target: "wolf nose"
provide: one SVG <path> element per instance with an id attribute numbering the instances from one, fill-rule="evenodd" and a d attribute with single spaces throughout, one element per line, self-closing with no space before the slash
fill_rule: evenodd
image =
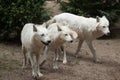
<path id="1" fill-rule="evenodd" d="M 48 43 L 51 43 L 51 40 L 49 40 Z"/>
<path id="2" fill-rule="evenodd" d="M 107 34 L 109 37 L 110 33 L 110 32 L 108 32 Z"/>
<path id="3" fill-rule="evenodd" d="M 72 43 L 73 41 L 74 40 L 69 41 Z"/>

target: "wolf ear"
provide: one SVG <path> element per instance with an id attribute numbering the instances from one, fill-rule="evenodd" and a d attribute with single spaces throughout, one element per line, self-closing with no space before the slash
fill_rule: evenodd
<path id="1" fill-rule="evenodd" d="M 99 27 L 100 23 L 97 23 L 96 26 L 96 30 L 99 30 L 100 26 Z"/>
<path id="2" fill-rule="evenodd" d="M 46 23 L 43 23 L 43 27 L 47 27 L 46 28 L 48 27 Z"/>
<path id="3" fill-rule="evenodd" d="M 78 35 L 75 31 L 71 31 L 71 36 L 74 38 L 72 39 L 77 39 Z"/>
<path id="4" fill-rule="evenodd" d="M 48 20 L 46 23 L 47 27 L 48 26 L 53 23 L 56 23 L 56 20 L 52 18 L 53 19 Z"/>
<path id="5" fill-rule="evenodd" d="M 102 16 L 102 18 L 106 19 L 106 16 Z"/>
<path id="6" fill-rule="evenodd" d="M 37 28 L 35 27 L 35 23 L 33 26 L 33 31 L 36 32 L 37 32 Z"/>
<path id="7" fill-rule="evenodd" d="M 58 31 L 62 31 L 62 29 L 58 26 L 60 25 L 57 25 L 58 29 Z"/>
<path id="8" fill-rule="evenodd" d="M 100 17 L 98 16 L 96 16 L 96 22 L 100 22 Z"/>
<path id="9" fill-rule="evenodd" d="M 54 16 L 50 16 L 50 19 L 54 18 L 52 17 Z"/>

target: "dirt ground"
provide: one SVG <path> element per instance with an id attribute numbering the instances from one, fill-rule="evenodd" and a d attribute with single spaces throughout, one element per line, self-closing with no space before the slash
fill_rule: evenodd
<path id="1" fill-rule="evenodd" d="M 77 58 L 76 59 L 74 54 L 77 47 L 77 41 L 74 42 L 70 44 L 66 44 L 65 47 L 67 51 L 67 56 L 68 62 L 66 65 L 62 64 L 62 59 L 63 55 L 61 53 L 59 64 L 59 68 L 58 70 L 54 70 L 52 65 L 53 59 L 53 52 L 49 52 L 47 61 L 41 68 L 41 73 L 43 73 L 45 75 L 38 80 L 120 80 L 120 37 L 116 37 L 118 38 L 99 40 L 95 40 L 93 43 L 95 50 L 96 48 L 97 58 L 99 59 L 99 63 L 94 63 L 92 57 L 92 55 L 86 43 L 84 43 L 82 47 L 81 52 L 79 52 L 79 57 Z M 28 68 L 23 70 L 21 67 L 22 67 L 22 58 L 21 49 L 21 45 L 12 44 L 8 43 L 0 43 L 0 80 L 33 80 L 30 66 L 28 66 Z M 57 9 L 55 8 L 53 8 L 53 15 L 60 13 L 60 11 L 56 11 Z M 55 6 L 55 5 L 50 2 L 48 2 L 52 4 L 52 5 L 47 6 L 49 9 L 49 6 Z M 59 13 L 54 13 L 55 11 L 58 12 Z M 120 31 L 119 29 L 119 34 L 117 35 L 120 35 Z M 60 6 L 56 7 L 58 8 Z"/>
<path id="2" fill-rule="evenodd" d="M 99 60 L 99 63 L 94 63 L 93 61 L 91 52 L 90 52 L 88 47 L 85 42 L 84 44 L 83 44 L 81 52 L 79 53 L 79 57 L 77 58 L 75 58 L 74 53 L 77 47 L 76 48 L 77 41 L 74 42 L 70 44 L 67 43 L 65 46 L 67 51 L 67 56 L 68 62 L 66 65 L 62 64 L 62 55 L 61 53 L 59 64 L 59 68 L 58 70 L 54 70 L 52 67 L 53 57 L 53 52 L 49 52 L 47 62 L 41 67 L 41 71 L 44 75 L 43 77 L 38 80 L 120 80 L 120 38 L 116 38 L 118 39 L 97 40 L 95 40 L 94 43 L 93 43 L 96 50 L 97 56 Z M 31 75 L 31 69 L 29 65 L 28 64 L 28 68 L 23 70 L 21 67 L 22 65 L 22 61 L 21 46 L 6 43 L 7 44 L 0 43 L 0 80 L 33 80 L 32 76 Z"/>

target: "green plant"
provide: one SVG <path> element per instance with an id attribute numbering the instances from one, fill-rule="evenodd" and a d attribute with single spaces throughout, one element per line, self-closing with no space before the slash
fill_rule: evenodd
<path id="1" fill-rule="evenodd" d="M 4 40 L 15 39 L 19 39 L 20 37 L 21 30 L 24 24 L 27 23 L 41 23 L 47 20 L 48 18 L 49 20 L 48 14 L 48 10 L 45 10 L 43 7 L 45 1 L 43 0 L 0 0 L 0 27 L 1 27 L 0 31 L 1 35 L 0 33 L 0 39 Z"/>

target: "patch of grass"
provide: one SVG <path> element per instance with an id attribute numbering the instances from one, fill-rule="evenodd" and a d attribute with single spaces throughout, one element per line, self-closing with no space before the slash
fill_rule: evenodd
<path id="1" fill-rule="evenodd" d="M 17 60 L 11 60 L 14 64 L 19 65 L 20 65 L 20 62 Z"/>
<path id="2" fill-rule="evenodd" d="M 14 50 L 12 53 L 11 51 L 12 56 L 16 55 L 15 54 Z"/>
<path id="3" fill-rule="evenodd" d="M 16 68 L 11 65 L 6 63 L 0 63 L 0 70 L 14 70 Z"/>
<path id="4" fill-rule="evenodd" d="M 3 53 L 2 57 L 6 59 L 7 58 L 7 54 L 5 53 Z"/>
<path id="5" fill-rule="evenodd" d="M 4 62 L 0 63 L 0 70 L 9 70 L 7 71 L 12 70 L 13 70 L 17 69 L 20 64 L 18 60 L 11 60 L 8 62 Z"/>
<path id="6" fill-rule="evenodd" d="M 80 64 L 78 59 L 77 61 L 76 59 L 75 64 L 79 65 Z"/>

